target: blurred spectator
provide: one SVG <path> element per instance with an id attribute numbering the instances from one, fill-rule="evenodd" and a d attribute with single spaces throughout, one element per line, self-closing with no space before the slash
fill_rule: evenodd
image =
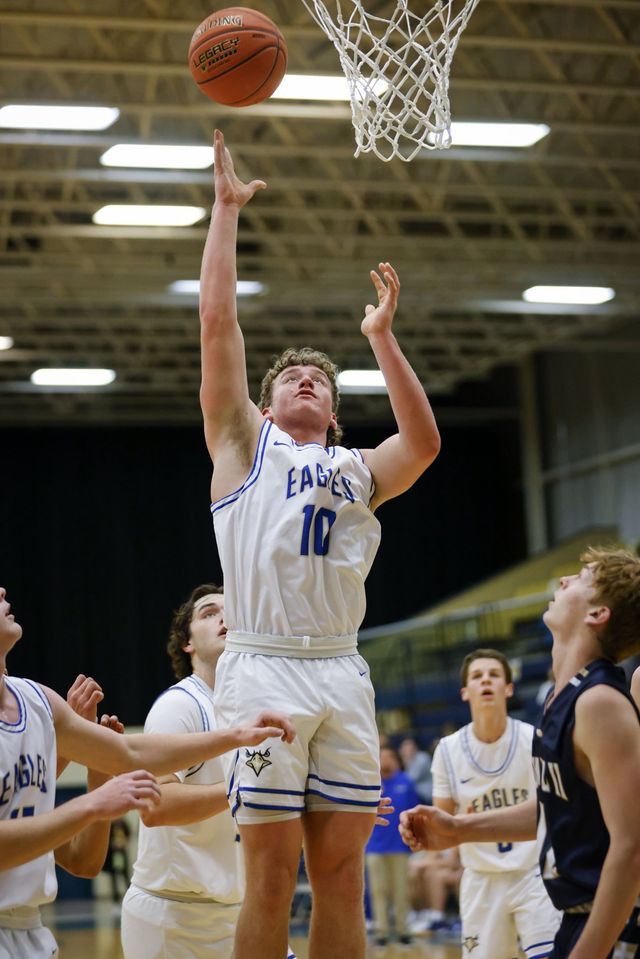
<path id="1" fill-rule="evenodd" d="M 432 795 L 431 758 L 429 753 L 420 749 L 415 739 L 407 736 L 400 744 L 399 751 L 405 771 L 413 782 L 422 803 L 430 804 Z"/>
<path id="2" fill-rule="evenodd" d="M 397 751 L 389 747 L 383 747 L 380 752 L 382 787 L 382 795 L 391 798 L 394 812 L 384 816 L 390 821 L 387 827 L 375 826 L 366 849 L 366 860 L 371 904 L 375 930 L 376 945 L 387 945 L 390 934 L 389 911 L 393 908 L 396 937 L 401 944 L 409 944 L 411 940 L 407 925 L 408 903 L 408 847 L 403 843 L 398 831 L 400 813 L 421 802 L 411 778 L 403 771 L 400 757 Z"/>
<path id="3" fill-rule="evenodd" d="M 410 856 L 409 866 L 412 912 L 410 916 L 410 931 L 415 932 L 451 928 L 459 921 L 456 917 L 449 922 L 446 917 L 447 905 L 452 897 L 456 900 L 456 911 L 459 907 L 459 891 L 462 868 L 457 847 L 439 852 L 423 851 Z"/>

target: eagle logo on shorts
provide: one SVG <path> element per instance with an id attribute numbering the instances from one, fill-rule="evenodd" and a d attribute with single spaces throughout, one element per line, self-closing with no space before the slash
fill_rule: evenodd
<path id="1" fill-rule="evenodd" d="M 246 761 L 246 765 L 250 767 L 258 777 L 264 768 L 273 764 L 269 757 L 270 755 L 270 749 L 266 749 L 263 753 L 259 750 L 251 751 L 247 748 L 244 753 L 249 757 Z"/>
<path id="2" fill-rule="evenodd" d="M 479 938 L 477 935 L 465 937 L 462 942 L 463 950 L 470 952 L 479 945 Z"/>

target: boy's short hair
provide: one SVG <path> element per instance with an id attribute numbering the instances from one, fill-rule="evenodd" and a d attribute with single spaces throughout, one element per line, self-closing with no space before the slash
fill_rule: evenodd
<path id="1" fill-rule="evenodd" d="M 167 651 L 171 660 L 172 669 L 176 678 L 180 680 L 192 674 L 191 655 L 185 651 L 184 647 L 189 644 L 191 636 L 190 629 L 195 603 L 201 598 L 209 594 L 220 594 L 224 592 L 223 588 L 214 584 L 201 584 L 194 589 L 188 598 L 174 613 L 170 628 L 169 639 L 167 643 Z"/>
<path id="2" fill-rule="evenodd" d="M 600 630 L 599 637 L 604 656 L 616 663 L 640 651 L 640 557 L 630 550 L 611 547 L 589 547 L 580 557 L 580 561 L 591 568 L 595 592 L 594 601 L 611 609 L 611 615 L 608 623 Z"/>
<path id="3" fill-rule="evenodd" d="M 331 384 L 332 394 L 332 410 L 337 416 L 340 400 L 340 396 L 337 382 L 338 368 L 324 352 L 307 347 L 301 348 L 289 348 L 272 360 L 272 365 L 262 380 L 260 396 L 258 406 L 262 410 L 270 406 L 272 398 L 272 385 L 277 375 L 289 366 L 315 366 L 326 374 Z M 335 428 L 329 428 L 327 432 L 327 446 L 339 445 L 343 432 L 341 427 L 337 424 Z"/>
<path id="4" fill-rule="evenodd" d="M 500 662 L 503 667 L 506 681 L 508 685 L 513 682 L 513 675 L 510 663 L 505 655 L 501 652 L 495 649 L 489 648 L 481 648 L 471 652 L 465 656 L 461 666 L 460 673 L 461 686 L 464 687 L 467 685 L 469 669 L 472 663 L 478 659 L 494 659 Z"/>

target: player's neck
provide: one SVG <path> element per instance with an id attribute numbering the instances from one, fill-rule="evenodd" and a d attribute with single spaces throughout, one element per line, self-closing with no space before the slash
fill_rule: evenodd
<path id="1" fill-rule="evenodd" d="M 196 676 L 201 680 L 212 690 L 215 688 L 215 676 L 217 660 L 215 664 L 208 664 L 199 660 L 193 663 L 193 667 L 192 674 Z"/>
<path id="2" fill-rule="evenodd" d="M 276 426 L 285 432 L 294 439 L 298 445 L 315 444 L 326 447 L 327 443 L 327 429 L 297 418 L 292 418 L 276 422 L 274 421 Z"/>
<path id="3" fill-rule="evenodd" d="M 475 737 L 481 742 L 490 743 L 494 742 L 501 738 L 505 731 L 507 726 L 507 715 L 506 710 L 480 708 L 472 718 L 472 726 Z"/>
<path id="4" fill-rule="evenodd" d="M 554 634 L 554 643 L 552 651 L 552 657 L 553 673 L 555 681 L 553 699 L 557 696 L 562 689 L 578 672 L 589 664 L 603 655 L 601 646 L 594 635 L 590 632 L 579 631 L 567 637 Z"/>

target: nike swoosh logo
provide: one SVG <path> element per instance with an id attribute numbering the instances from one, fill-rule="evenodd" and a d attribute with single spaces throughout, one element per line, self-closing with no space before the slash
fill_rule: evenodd
<path id="1" fill-rule="evenodd" d="M 461 784 L 465 784 L 472 780 L 475 777 L 468 777 L 470 778 L 462 779 L 460 781 Z"/>
<path id="2" fill-rule="evenodd" d="M 362 676 L 364 676 L 366 673 L 366 671 L 359 671 L 359 675 Z"/>

